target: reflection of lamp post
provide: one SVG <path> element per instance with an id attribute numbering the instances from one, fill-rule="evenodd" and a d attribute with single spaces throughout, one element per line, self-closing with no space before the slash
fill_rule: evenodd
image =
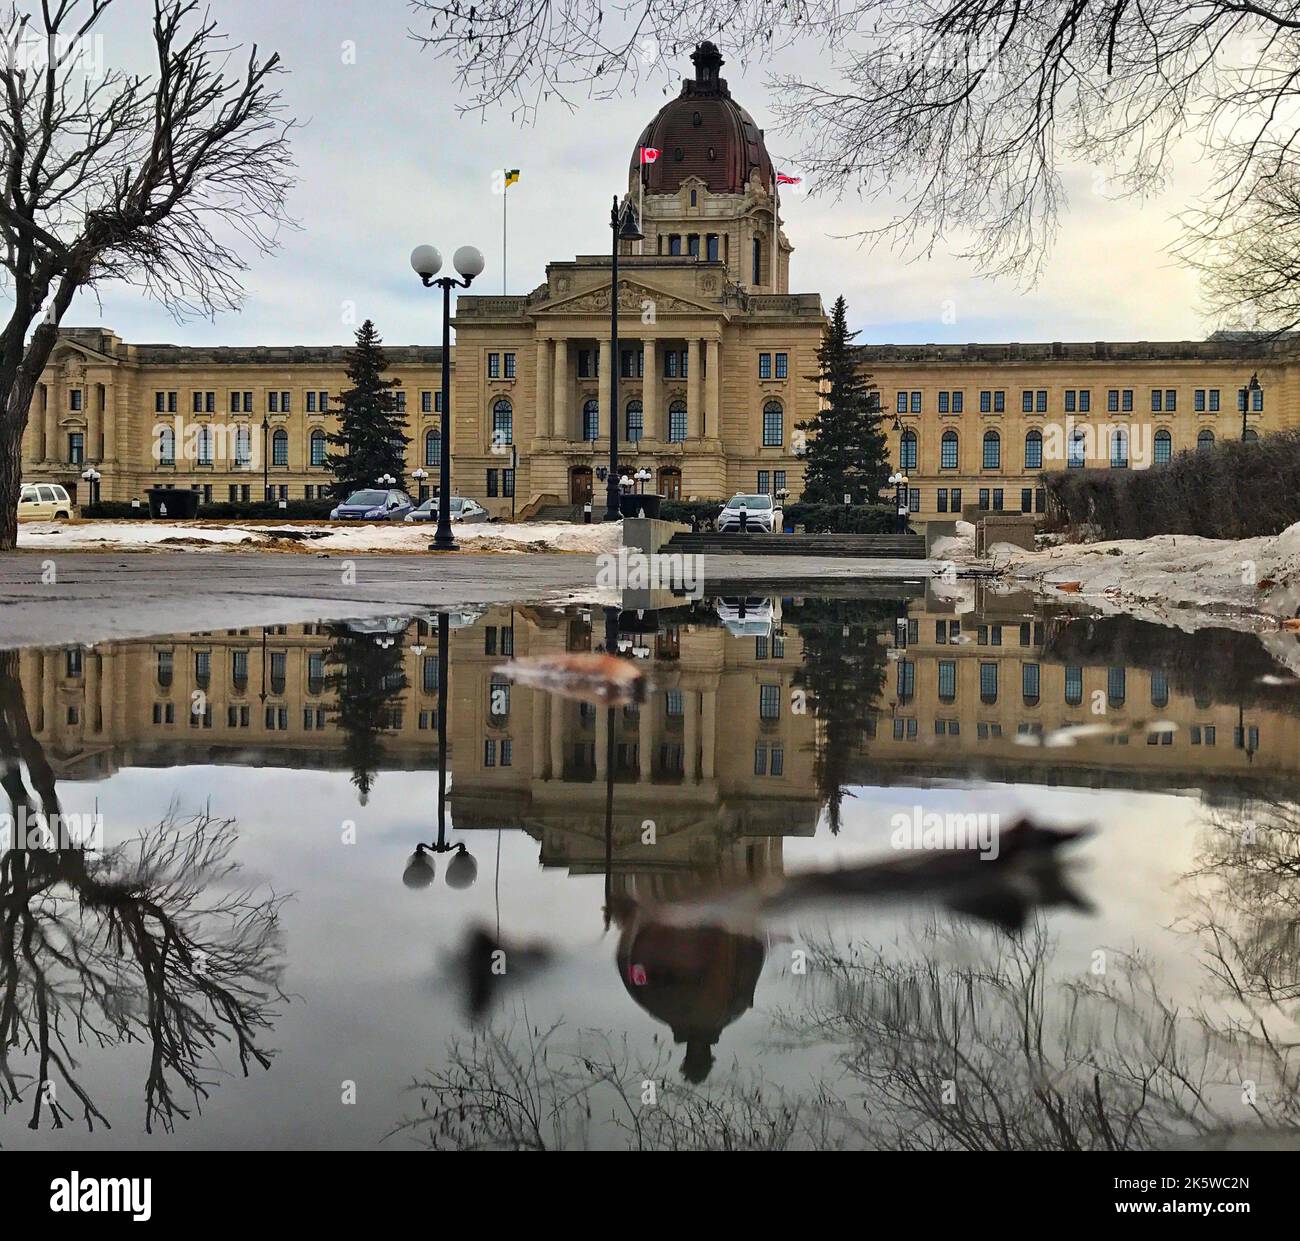
<path id="1" fill-rule="evenodd" d="M 604 520 L 616 521 L 620 517 L 618 447 L 619 398 L 619 379 L 621 368 L 618 325 L 619 300 L 618 277 L 619 245 L 621 241 L 636 241 L 644 238 L 630 202 L 626 211 L 620 213 L 617 195 L 613 197 L 611 216 L 611 351 L 610 386 L 609 469 L 607 481 L 607 507 Z"/>
<path id="2" fill-rule="evenodd" d="M 421 889 L 430 886 L 435 876 L 433 855 L 451 852 L 455 854 L 447 866 L 446 879 L 448 886 L 457 889 L 468 888 L 476 881 L 478 865 L 463 843 L 450 843 L 446 840 L 447 720 L 449 614 L 443 611 L 438 618 L 438 762 L 437 839 L 431 843 L 417 843 L 415 850 L 408 859 L 403 875 L 403 882 L 408 888 Z"/>
<path id="3" fill-rule="evenodd" d="M 90 490 L 90 499 L 91 507 L 98 507 L 99 501 L 99 485 L 102 475 L 94 467 L 89 467 L 81 474 L 81 478 L 88 483 Z"/>
<path id="4" fill-rule="evenodd" d="M 1247 412 L 1251 403 L 1253 394 L 1262 391 L 1256 371 L 1252 376 L 1242 395 L 1242 429 L 1241 438 L 1244 443 L 1247 436 Z"/>
<path id="5" fill-rule="evenodd" d="M 426 287 L 439 286 L 443 291 L 442 385 L 441 451 L 439 464 L 440 498 L 438 522 L 432 550 L 455 550 L 456 546 L 450 522 L 450 505 L 445 501 L 451 494 L 450 469 L 451 445 L 450 416 L 450 294 L 453 287 L 468 288 L 474 278 L 481 274 L 485 266 L 482 254 L 474 246 L 463 246 L 457 249 L 453 257 L 453 264 L 461 279 L 449 276 L 434 279 L 442 266 L 441 254 L 432 245 L 420 245 L 412 253 L 410 262 Z"/>

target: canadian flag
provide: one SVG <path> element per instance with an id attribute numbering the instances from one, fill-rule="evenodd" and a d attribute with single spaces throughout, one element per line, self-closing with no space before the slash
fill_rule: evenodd
<path id="1" fill-rule="evenodd" d="M 649 147 L 641 147 L 641 164 L 652 164 L 656 162 L 661 153 L 660 149 Z"/>

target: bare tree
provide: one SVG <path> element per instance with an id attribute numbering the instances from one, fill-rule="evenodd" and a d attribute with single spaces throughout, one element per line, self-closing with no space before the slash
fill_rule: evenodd
<path id="1" fill-rule="evenodd" d="M 570 102 L 578 92 L 609 93 L 639 81 L 696 39 L 722 37 L 742 56 L 766 56 L 798 39 L 821 49 L 825 74 L 813 81 L 787 72 L 770 78 L 775 113 L 801 145 L 802 170 L 816 193 L 884 198 L 895 210 L 887 224 L 855 235 L 865 241 L 893 241 L 923 255 L 941 240 L 970 255 L 987 271 L 1033 278 L 1053 241 L 1069 169 L 1095 169 L 1094 188 L 1111 195 L 1151 193 L 1164 185 L 1181 158 L 1204 163 L 1209 196 L 1194 208 L 1183 258 L 1217 270 L 1232 263 L 1239 219 L 1287 202 L 1274 183 L 1286 174 L 1297 138 L 1293 116 L 1300 85 L 1300 4 L 1293 0 L 1143 0 L 764 0 L 632 0 L 606 14 L 603 0 L 490 0 L 474 3 L 411 0 L 429 22 L 416 36 L 437 54 L 453 60 L 472 109 L 514 100 L 525 119 L 552 96 Z M 1262 261 L 1237 278 L 1227 304 L 1259 302 L 1265 318 L 1278 262 Z M 1212 287 L 1211 307 L 1226 302 Z M 1289 308 L 1273 322 L 1289 325 Z"/>
<path id="2" fill-rule="evenodd" d="M 0 154 L 0 237 L 12 310 L 0 334 L 0 550 L 15 545 L 23 437 L 36 384 L 56 342 L 60 324 L 78 290 L 117 280 L 135 285 L 180 317 L 232 308 L 242 299 L 243 247 L 262 252 L 272 250 L 292 182 L 287 120 L 272 79 L 280 70 L 277 55 L 261 58 L 255 45 L 237 72 L 228 72 L 234 50 L 192 0 L 154 0 L 152 36 L 158 68 L 154 77 L 97 69 L 88 49 L 93 29 L 114 0 L 42 0 L 39 18 L 12 6 L 0 29 Z"/>

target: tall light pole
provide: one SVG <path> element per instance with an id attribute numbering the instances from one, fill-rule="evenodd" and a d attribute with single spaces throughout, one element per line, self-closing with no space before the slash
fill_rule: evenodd
<path id="1" fill-rule="evenodd" d="M 621 513 L 619 492 L 618 439 L 619 409 L 619 380 L 621 369 L 618 323 L 619 303 L 618 272 L 619 242 L 641 240 L 643 236 L 630 203 L 625 211 L 620 214 L 618 197 L 614 195 L 611 213 L 611 339 L 609 461 L 607 481 L 607 504 L 605 520 L 618 520 Z"/>
<path id="2" fill-rule="evenodd" d="M 261 426 L 263 437 L 263 469 L 264 479 L 263 498 L 264 502 L 270 500 L 269 485 L 269 465 L 268 442 L 270 425 L 267 413 L 264 412 Z"/>
<path id="3" fill-rule="evenodd" d="M 453 264 L 461 279 L 450 276 L 437 277 L 443 263 L 439 251 L 431 245 L 420 245 L 411 252 L 411 265 L 426 287 L 439 286 L 443 291 L 442 373 L 441 384 L 442 404 L 438 520 L 432 550 L 455 550 L 457 546 L 452 534 L 449 497 L 451 492 L 450 469 L 451 449 L 450 426 L 450 340 L 451 288 L 469 288 L 475 277 L 481 274 L 485 265 L 481 252 L 473 246 L 461 246 L 453 254 Z"/>
<path id="4" fill-rule="evenodd" d="M 1244 443 L 1247 433 L 1247 414 L 1251 401 L 1252 394 L 1261 391 L 1261 386 L 1259 382 L 1257 372 L 1254 372 L 1242 395 L 1242 427 L 1241 438 Z"/>

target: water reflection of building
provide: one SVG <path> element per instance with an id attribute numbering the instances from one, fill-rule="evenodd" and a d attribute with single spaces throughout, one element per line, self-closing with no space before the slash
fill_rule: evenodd
<path id="1" fill-rule="evenodd" d="M 1028 599 L 981 593 L 963 602 L 930 594 L 912 604 L 902 626 L 879 637 L 891 648 L 885 685 L 852 776 L 866 783 L 971 774 L 1018 781 L 1138 787 L 1293 780 L 1300 761 L 1300 718 L 1281 704 L 1216 676 L 1212 659 L 1166 674 L 1156 662 L 1061 643 L 1079 624 L 1035 614 Z M 812 834 L 820 801 L 812 773 L 819 735 L 812 711 L 798 713 L 792 692 L 804 659 L 798 628 L 777 624 L 769 636 L 739 637 L 675 611 L 646 639 L 654 688 L 644 704 L 615 712 L 615 867 L 649 875 L 701 869 L 758 870 L 779 865 L 782 836 Z M 35 731 L 61 779 L 98 778 L 121 767 L 205 763 L 347 769 L 347 737 L 338 722 L 329 661 L 338 641 L 324 625 L 293 625 L 21 652 L 20 673 Z M 519 827 L 539 839 L 543 863 L 582 872 L 603 869 L 606 713 L 506 683 L 493 669 L 508 657 L 590 649 L 602 641 L 602 615 L 517 608 L 491 609 L 478 624 L 451 632 L 450 731 L 457 827 Z M 437 640 L 421 621 L 375 641 L 393 641 L 402 686 L 374 707 L 381 728 L 378 769 L 431 769 L 436 764 Z M 1179 725 L 1173 734 L 1141 731 L 1064 748 L 1024 746 L 1024 736 L 1097 719 L 1128 726 L 1167 719 Z M 646 819 L 656 824 L 656 848 L 639 843 Z"/>

